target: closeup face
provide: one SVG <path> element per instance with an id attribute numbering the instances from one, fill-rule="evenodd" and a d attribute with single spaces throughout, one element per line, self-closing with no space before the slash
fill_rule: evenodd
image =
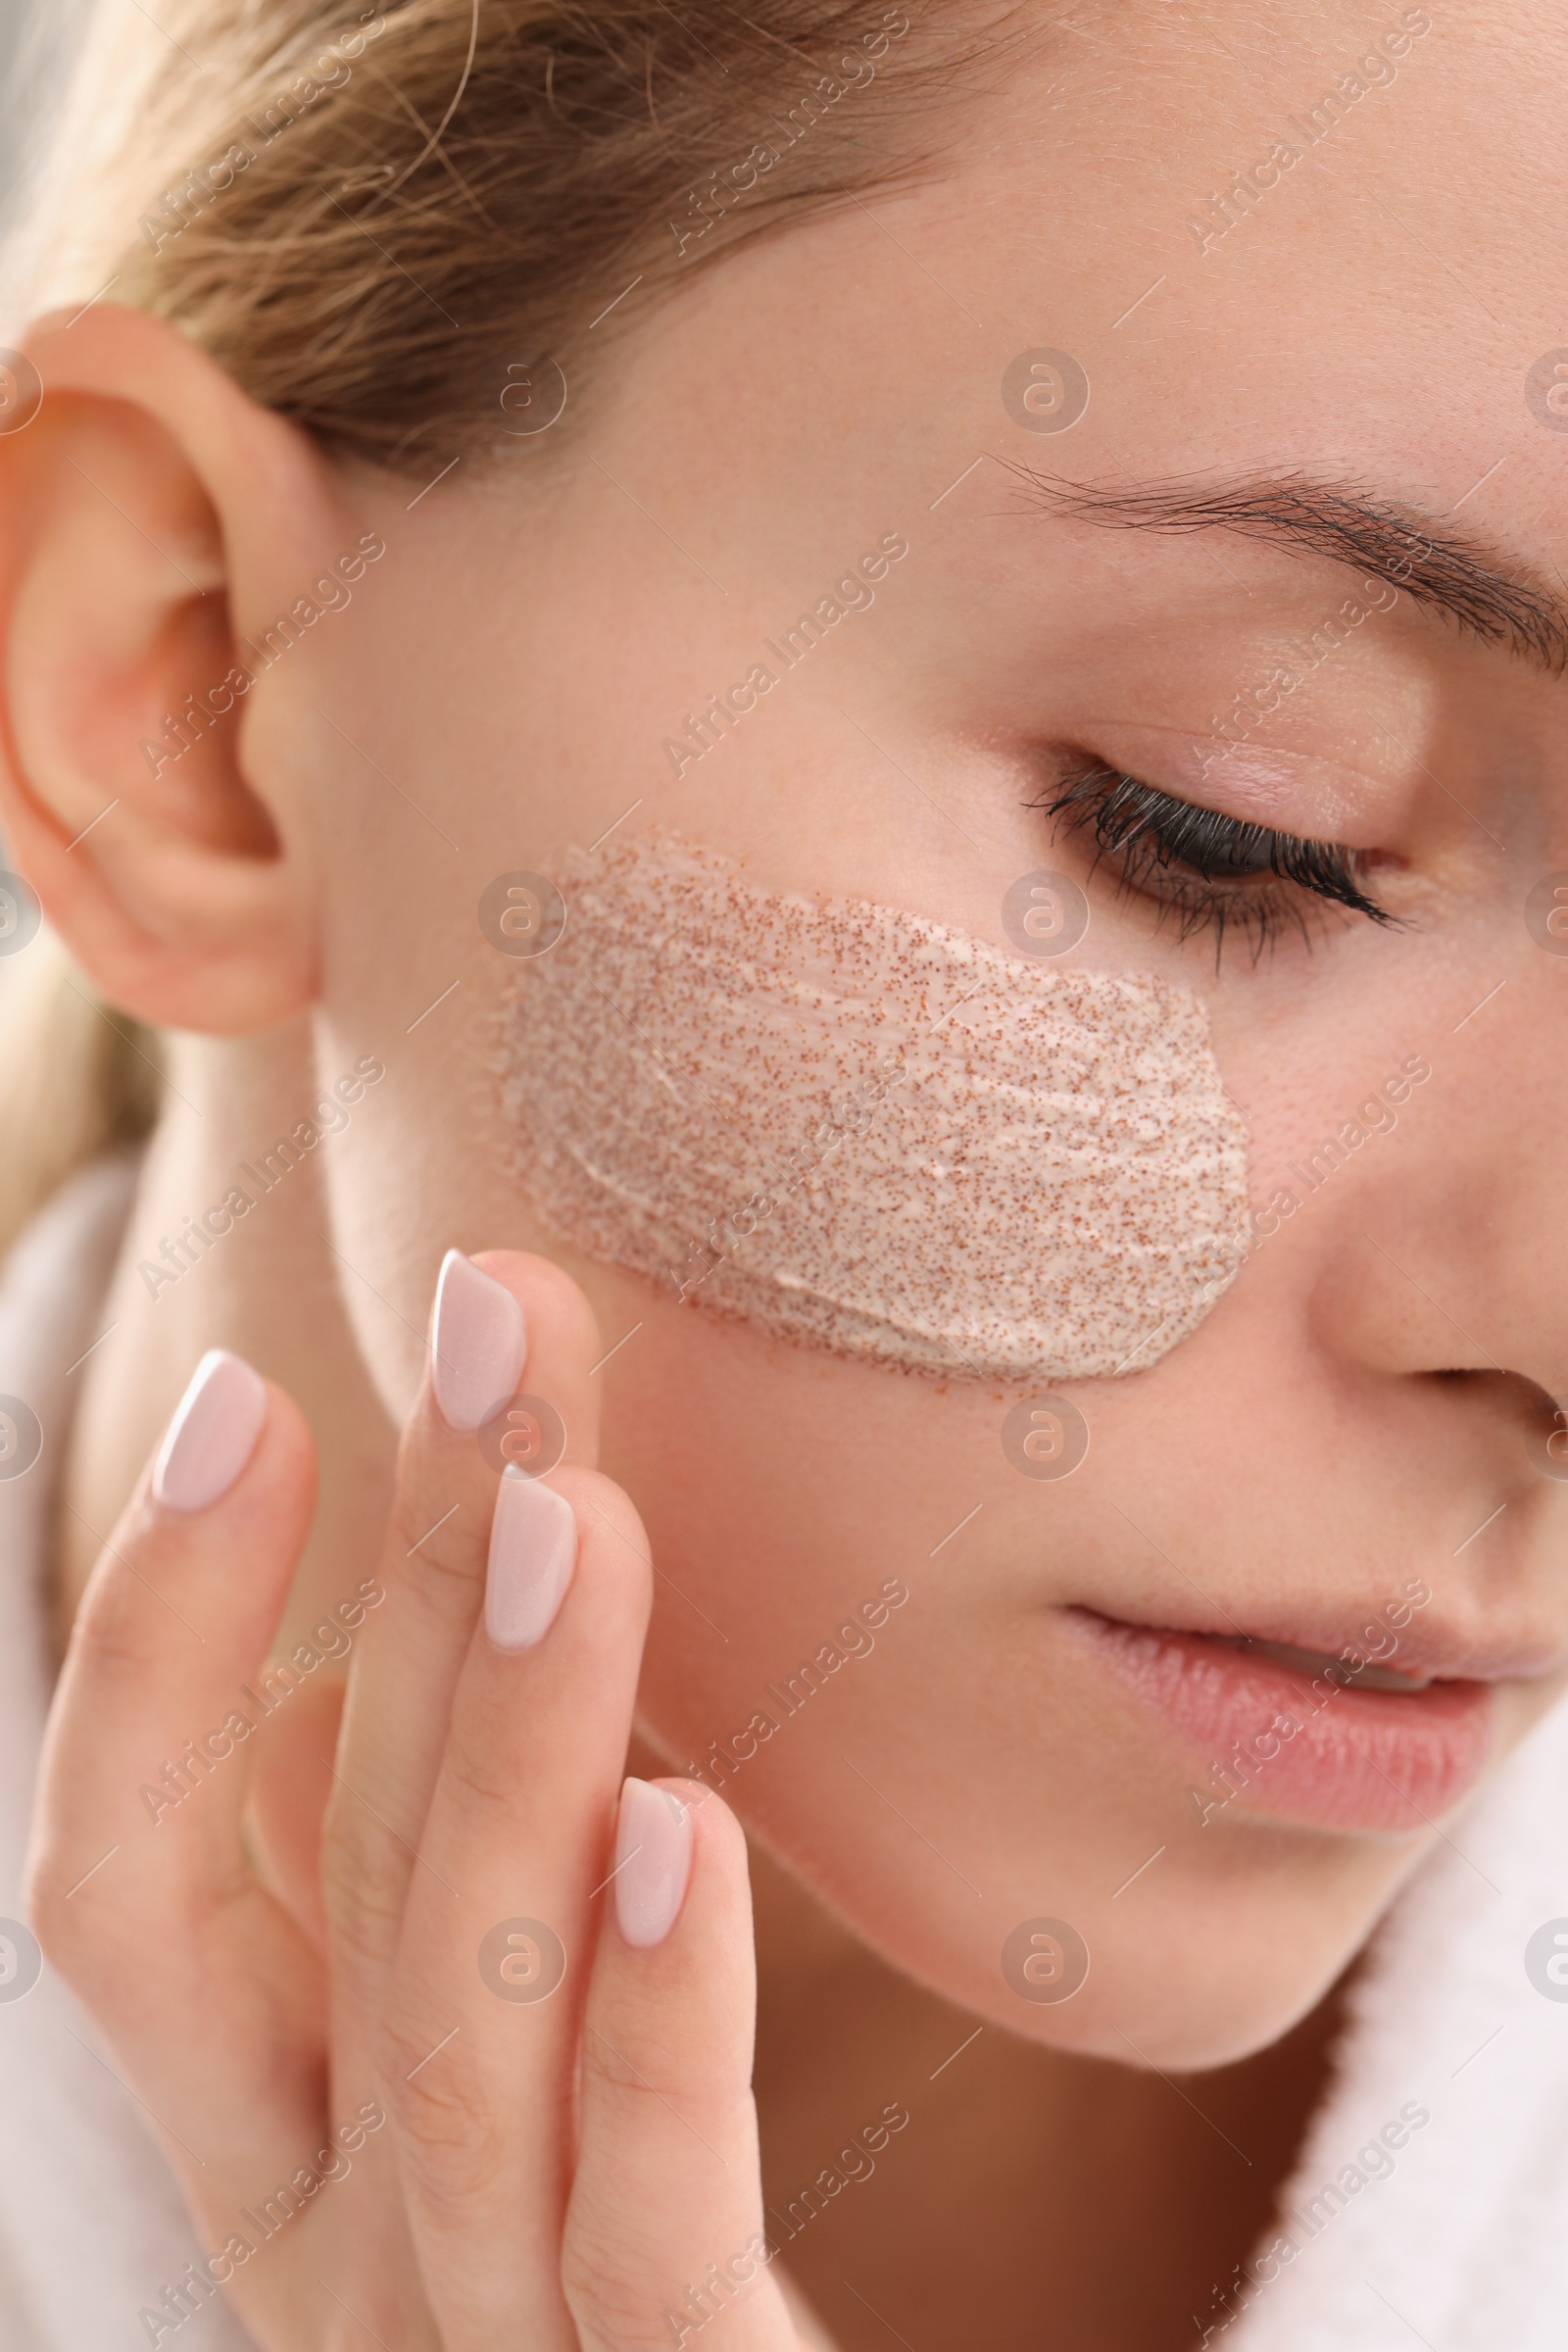
<path id="1" fill-rule="evenodd" d="M 744 249 L 625 328 L 557 426 L 520 437 L 496 477 L 460 466 L 423 495 L 355 475 L 346 501 L 387 552 L 250 696 L 245 759 L 318 879 L 323 1080 L 374 1054 L 388 1072 L 329 1155 L 337 1241 L 362 1346 L 391 1406 L 407 1408 L 436 1262 L 449 1245 L 545 1250 L 586 1285 L 604 1329 L 607 1465 L 639 1502 L 661 1570 L 643 1720 L 677 1769 L 694 1767 L 873 1945 L 974 2011 L 1049 2040 L 1178 2066 L 1222 2061 L 1275 2036 L 1331 1982 L 1471 1785 L 1535 1722 L 1564 1683 L 1568 1618 L 1552 1398 L 1568 1389 L 1568 1251 L 1553 1187 L 1568 1147 L 1568 1097 L 1553 1079 L 1568 969 L 1564 583 L 1553 236 L 1568 36 L 1554 11 L 1327 7 L 1193 13 L 1152 5 L 1059 28 L 976 107 L 956 169 Z"/>

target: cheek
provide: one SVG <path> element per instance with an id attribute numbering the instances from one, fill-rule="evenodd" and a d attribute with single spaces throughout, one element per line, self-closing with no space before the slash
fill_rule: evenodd
<path id="1" fill-rule="evenodd" d="M 1245 1140 L 1208 1045 L 1206 1018 L 1196 996 L 1152 977 L 1108 975 L 1012 956 L 918 916 L 866 904 L 771 897 L 750 887 L 727 861 L 664 836 L 580 860 L 560 878 L 571 913 L 558 945 L 520 969 L 500 1048 L 501 1083 L 516 1139 L 516 1181 L 549 1226 L 590 1256 L 631 1267 L 678 1298 L 850 1358 L 963 1379 L 1091 1378 L 1146 1369 L 1197 1327 L 1232 1279 L 1248 1249 Z"/>
<path id="2" fill-rule="evenodd" d="M 1114 1494 L 1126 1491 L 1107 1444 L 1064 1486 L 1035 1485 L 1011 1472 L 997 1439 L 1002 1407 L 993 1393 L 901 1378 L 655 1302 L 641 1334 L 608 1369 L 620 1375 L 606 1404 L 610 1472 L 632 1488 L 662 1569 L 640 1695 L 639 1721 L 673 1771 L 704 1780 L 857 1936 L 964 2009 L 1034 2038 L 1115 2054 L 1124 2031 L 1159 2065 L 1219 2063 L 1273 2035 L 1325 1981 L 1388 1891 L 1304 1869 L 1294 1901 L 1274 1883 L 1225 1866 L 1183 1795 L 1183 1765 L 1140 1728 L 1114 1693 L 1097 1692 L 1054 1627 L 1051 1601 L 1089 1597 Z M 1046 1916 L 1072 1923 L 1095 1956 L 1088 1983 L 1059 2007 L 1023 2000 L 1001 1967 L 1004 1942 L 1018 1924 Z M 852 1608 L 897 1577 L 909 1592 L 879 1632 L 875 1651 L 815 1680 L 807 1670 Z M 722 1761 L 760 1709 L 776 1727 L 751 1756 Z M 1159 1847 L 1132 1926 L 1120 1883 Z M 635 1287 L 613 1276 L 597 1284 L 622 1329 Z"/>
<path id="3" fill-rule="evenodd" d="M 433 1080 L 412 1057 L 389 1060 L 386 1080 L 368 1093 L 353 1121 L 316 1155 L 330 1198 L 334 1244 L 347 1270 L 339 1293 L 376 1399 L 394 1424 L 401 1425 L 413 1407 L 424 1368 L 423 1331 L 440 1258 L 449 1242 L 456 1239 L 456 1194 L 429 1140 L 443 1131 L 431 1114 Z M 325 1015 L 318 1022 L 321 1054 L 352 1057 L 364 1034 L 359 1024 L 337 1031 Z"/>

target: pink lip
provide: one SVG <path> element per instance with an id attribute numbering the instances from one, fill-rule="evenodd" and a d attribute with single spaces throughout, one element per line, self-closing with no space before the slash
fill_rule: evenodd
<path id="1" fill-rule="evenodd" d="M 1211 1821 L 1242 1811 L 1348 1831 L 1421 1831 L 1455 1805 L 1474 1784 L 1485 1764 L 1492 1740 L 1493 1684 L 1479 1679 L 1445 1679 L 1408 1693 L 1348 1688 L 1236 1648 L 1213 1636 L 1123 1623 L 1083 1608 L 1068 1608 L 1063 1620 L 1117 1682 L 1166 1722 L 1198 1764 L 1192 1778 L 1200 1818 Z M 1411 1675 L 1432 1670 L 1401 1654 L 1398 1667 Z"/>

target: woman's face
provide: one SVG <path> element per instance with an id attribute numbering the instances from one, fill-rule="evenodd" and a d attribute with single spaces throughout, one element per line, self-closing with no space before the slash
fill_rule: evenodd
<path id="1" fill-rule="evenodd" d="M 354 478 L 347 503 L 387 554 L 251 695 L 246 758 L 318 880 L 323 1077 L 374 1054 L 388 1071 L 331 1155 L 337 1244 L 364 1350 L 393 1407 L 408 1404 L 435 1265 L 447 1245 L 549 1250 L 588 1287 L 604 1331 L 608 1465 L 641 1505 L 661 1576 L 643 1716 L 678 1769 L 692 1761 L 861 1936 L 970 2009 L 1050 2039 L 1184 2066 L 1225 2059 L 1273 2036 L 1319 1995 L 1431 1842 L 1482 1761 L 1515 1743 L 1563 1684 L 1568 1630 L 1551 1398 L 1564 1385 L 1568 1260 L 1555 1195 L 1568 1122 L 1552 1074 L 1568 967 L 1552 892 L 1568 858 L 1558 537 L 1568 516 L 1554 266 L 1565 30 L 1554 12 L 1125 9 L 1054 33 L 973 116 L 961 167 L 920 191 L 849 204 L 696 276 L 613 345 L 555 427 L 522 435 L 493 480 L 462 465 L 423 492 Z M 504 1108 L 493 1056 L 500 1008 L 526 1024 L 529 960 L 496 951 L 478 911 L 498 876 L 557 872 L 610 830 L 634 849 L 666 832 L 743 864 L 750 888 L 905 909 L 1052 972 L 1152 975 L 1206 1006 L 1219 1080 L 1245 1129 L 1251 1253 L 1179 1343 L 1093 1380 L 904 1370 L 723 1317 L 554 1239 L 517 1182 L 515 1131 L 558 1075 L 539 1066 Z M 1096 765 L 1224 818 L 1209 875 L 1106 851 L 1042 807 Z M 1245 820 L 1359 854 L 1345 873 L 1394 923 L 1282 881 L 1237 878 Z M 1085 894 L 1088 932 L 1056 957 L 1004 906 L 1045 868 Z M 1049 1393 L 1083 1415 L 1088 1456 L 1061 1478 L 1032 1401 Z M 761 664 L 775 681 L 705 747 L 686 722 Z M 688 971 L 672 966 L 662 1013 L 706 1049 Z M 1384 1670 L 1351 1690 L 1312 1669 L 1348 1646 Z M 792 662 L 783 634 L 829 597 L 841 611 Z M 1032 494 L 1027 475 L 1094 489 L 1097 514 Z M 590 1096 L 575 1106 L 585 1152 L 615 1104 Z M 1053 1242 L 1051 1198 L 1018 1202 Z M 656 1148 L 681 1157 L 678 1108 Z"/>

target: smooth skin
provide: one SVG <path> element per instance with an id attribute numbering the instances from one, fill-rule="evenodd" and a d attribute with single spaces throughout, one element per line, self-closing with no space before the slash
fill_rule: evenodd
<path id="1" fill-rule="evenodd" d="M 1259 2231 L 1324 2079 L 1335 1985 L 1445 1825 L 1373 1835 L 1312 1829 L 1269 1813 L 1266 1788 L 1202 1825 L 1184 1791 L 1205 1765 L 1082 1666 L 1061 1617 L 1075 1603 L 1188 1624 L 1201 1601 L 1242 1627 L 1285 1603 L 1349 1633 L 1416 1572 L 1454 1652 L 1500 1641 L 1494 1754 L 1519 1742 L 1564 1683 L 1563 1485 L 1537 1473 L 1529 1444 L 1567 1380 L 1560 1035 L 1568 960 L 1543 952 L 1523 913 L 1536 883 L 1568 864 L 1563 678 L 1398 595 L 1228 754 L 1214 718 L 1355 591 L 1352 569 L 1228 532 L 1111 531 L 1037 510 L 1009 465 L 1110 487 L 1298 469 L 1401 503 L 1550 591 L 1563 529 L 1562 445 L 1525 402 L 1528 371 L 1561 342 L 1553 261 L 1568 38 L 1559 13 L 1466 4 L 1442 18 L 1227 234 L 1200 252 L 1185 219 L 1365 50 L 1369 20 L 1343 7 L 1081 12 L 985 99 L 945 176 L 791 229 L 628 321 L 553 439 L 490 477 L 466 463 L 433 490 L 330 465 L 166 327 L 103 304 L 29 340 L 49 396 L 35 423 L 2 446 L 6 839 L 110 1003 L 173 1030 L 172 1083 L 78 1415 L 59 1558 L 65 1617 L 203 1348 L 234 1346 L 301 1402 L 321 1449 L 322 1494 L 286 1624 L 301 1627 L 376 1563 L 397 1430 L 416 1405 L 427 1300 L 446 1247 L 546 1252 L 581 1283 L 599 1325 L 606 1468 L 635 1499 L 659 1570 L 637 1702 L 643 1770 L 682 1773 L 892 1576 L 910 1602 L 728 1786 L 757 1850 L 761 2099 L 771 2203 L 787 2201 L 896 2095 L 913 2125 L 787 2256 L 855 2352 L 898 2329 L 921 2348 L 1037 2345 L 1047 2325 L 1112 2352 L 1178 2342 Z M 998 1442 L 1012 1393 L 901 1378 L 766 1343 L 560 1250 L 516 1196 L 485 1041 L 509 981 L 475 915 L 494 876 L 657 820 L 740 858 L 760 886 L 867 896 L 1004 944 L 1001 902 L 1020 874 L 1062 863 L 1093 898 L 1086 968 L 1158 972 L 1203 997 L 1261 1201 L 1412 1053 L 1434 1078 L 1271 1238 L 1196 1335 L 1148 1371 L 1072 1392 L 1095 1431 L 1085 1467 L 1058 1487 L 1018 1480 Z M 1333 917 L 1251 957 L 1178 931 L 1041 815 L 1040 794 L 1085 750 L 1200 804 L 1352 847 L 1402 929 Z M 387 1068 L 349 1125 L 156 1300 L 136 1268 L 366 1053 Z M 891 528 L 911 555 L 725 742 L 674 778 L 662 743 Z M 388 553 L 194 750 L 153 779 L 137 747 L 368 529 Z M 1055 2010 L 1019 2002 L 997 1961 L 1012 1926 L 1041 1914 L 1074 1921 L 1096 1955 L 1084 1991 Z M 1038 345 L 1076 353 L 1094 396 L 1067 435 L 1030 433 L 1001 404 L 1005 369 Z"/>

